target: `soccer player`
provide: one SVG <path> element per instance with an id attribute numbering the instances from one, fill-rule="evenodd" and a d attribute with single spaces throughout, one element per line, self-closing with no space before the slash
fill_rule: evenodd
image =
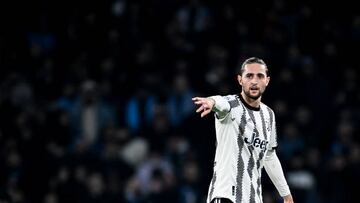
<path id="1" fill-rule="evenodd" d="M 196 112 L 201 113 L 201 117 L 208 115 L 211 111 L 215 112 L 215 120 L 216 138 L 217 144 L 214 165 L 214 170 L 208 193 L 207 203 L 262 203 L 261 171 L 264 166 L 271 180 L 284 200 L 284 203 L 293 203 L 293 199 L 286 180 L 284 176 L 281 164 L 276 154 L 277 140 L 276 125 L 274 112 L 268 106 L 261 102 L 262 95 L 269 83 L 270 79 L 267 66 L 263 60 L 258 58 L 253 57 L 244 61 L 237 76 L 238 83 L 242 86 L 241 94 L 223 96 L 197 97 L 193 98 L 194 103 L 199 106 Z"/>

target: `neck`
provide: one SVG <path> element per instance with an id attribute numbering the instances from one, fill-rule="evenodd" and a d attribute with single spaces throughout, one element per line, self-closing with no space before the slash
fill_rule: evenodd
<path id="1" fill-rule="evenodd" d="M 245 101 L 248 105 L 255 108 L 259 108 L 260 106 L 261 101 L 261 97 L 260 97 L 257 99 L 253 99 L 249 97 L 248 97 L 242 90 L 241 95 Z"/>

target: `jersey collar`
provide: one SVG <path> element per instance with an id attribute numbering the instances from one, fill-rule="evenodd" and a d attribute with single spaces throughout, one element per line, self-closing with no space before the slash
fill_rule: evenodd
<path id="1" fill-rule="evenodd" d="M 256 111 L 260 111 L 260 106 L 258 107 L 254 107 L 249 105 L 244 99 L 241 94 L 238 94 L 238 96 L 243 104 L 245 105 L 245 107 L 251 110 Z"/>

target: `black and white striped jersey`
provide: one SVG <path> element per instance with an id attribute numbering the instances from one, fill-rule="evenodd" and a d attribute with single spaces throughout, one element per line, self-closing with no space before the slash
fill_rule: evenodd
<path id="1" fill-rule="evenodd" d="M 262 203 L 261 172 L 264 165 L 264 160 L 266 152 L 270 149 L 277 147 L 277 138 L 274 112 L 269 107 L 262 103 L 260 104 L 260 108 L 255 108 L 248 105 L 240 95 L 230 95 L 226 96 L 214 96 L 216 103 L 223 103 L 222 112 L 218 112 L 215 108 L 215 120 L 216 138 L 217 142 L 215 155 L 213 176 L 209 187 L 207 203 L 216 198 L 227 198 L 236 203 Z"/>

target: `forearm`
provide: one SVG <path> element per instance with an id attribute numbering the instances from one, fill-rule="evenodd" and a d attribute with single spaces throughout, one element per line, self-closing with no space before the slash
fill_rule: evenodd
<path id="1" fill-rule="evenodd" d="M 209 98 L 213 99 L 215 103 L 213 109 L 214 112 L 228 112 L 230 109 L 230 105 L 226 99 L 221 96 L 210 96 Z"/>
<path id="2" fill-rule="evenodd" d="M 266 157 L 264 166 L 267 173 L 273 183 L 277 189 L 280 195 L 285 198 L 290 196 L 291 198 L 290 191 L 290 190 L 284 175 L 281 164 L 277 156 L 275 151 L 271 152 L 270 151 L 267 157 Z"/>

